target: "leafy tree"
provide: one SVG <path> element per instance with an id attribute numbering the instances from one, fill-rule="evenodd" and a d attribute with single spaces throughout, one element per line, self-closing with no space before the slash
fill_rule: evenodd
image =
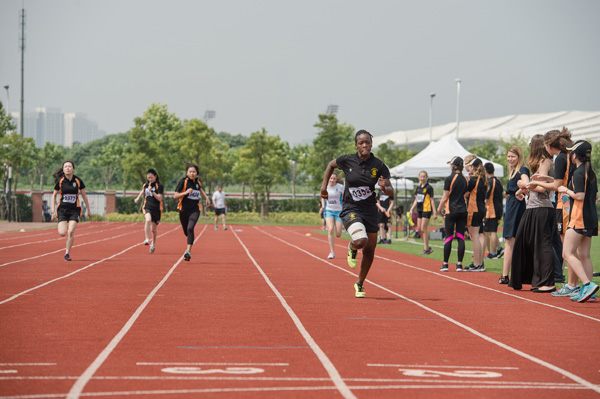
<path id="1" fill-rule="evenodd" d="M 255 202 L 254 209 L 256 209 L 259 194 L 264 200 L 261 209 L 261 216 L 268 216 L 269 202 L 272 185 L 278 183 L 285 182 L 281 174 L 288 169 L 289 165 L 287 157 L 288 145 L 280 140 L 279 136 L 268 136 L 266 131 L 263 127 L 263 130 L 252 133 L 247 143 L 239 152 L 239 160 L 234 166 L 234 174 L 241 178 L 250 182 L 254 195 Z"/>
<path id="2" fill-rule="evenodd" d="M 380 159 L 387 165 L 390 169 L 408 160 L 418 153 L 417 151 L 410 151 L 407 147 L 401 148 L 393 148 L 394 143 L 390 140 L 385 143 L 379 145 L 374 153 Z"/>
<path id="3" fill-rule="evenodd" d="M 482 143 L 478 142 L 474 145 L 467 148 L 467 151 L 478 156 L 489 160 L 498 163 L 502 163 L 503 159 L 506 164 L 506 157 L 504 152 L 503 154 L 499 143 L 491 140 Z M 506 149 L 511 146 L 509 145 Z"/>
<path id="4" fill-rule="evenodd" d="M 30 167 L 33 160 L 30 156 L 35 153 L 35 143 L 33 138 L 23 138 L 15 132 L 11 132 L 2 138 L 0 143 L 3 149 L 2 154 L 2 161 L 5 166 L 4 171 L 5 183 L 8 176 L 8 166 L 12 167 L 14 179 L 14 186 L 13 190 L 16 192 L 20 171 L 25 170 Z"/>
<path id="5" fill-rule="evenodd" d="M 177 161 L 181 162 L 179 157 L 173 157 L 172 145 L 176 134 L 182 127 L 182 123 L 175 115 L 168 112 L 166 104 L 152 104 L 144 113 L 142 117 L 138 117 L 134 119 L 135 126 L 129 131 L 129 141 L 123 161 L 124 174 L 127 181 L 134 181 L 145 182 L 147 168 L 152 167 L 160 173 L 175 167 Z"/>
<path id="6" fill-rule="evenodd" d="M 292 193 L 292 198 L 295 199 L 296 189 L 296 181 L 299 173 L 302 173 L 303 169 L 302 170 L 303 161 L 306 157 L 309 151 L 309 145 L 297 145 L 296 147 L 290 148 L 287 155 L 289 160 L 290 172 L 289 176 L 291 185 Z"/>
<path id="7" fill-rule="evenodd" d="M 2 102 L 0 100 L 0 138 L 5 137 L 7 133 L 16 130 L 16 126 L 13 121 L 11 115 L 6 113 Z"/>
<path id="8" fill-rule="evenodd" d="M 63 156 L 64 151 L 63 147 L 50 142 L 46 142 L 44 146 L 39 153 L 39 157 L 37 160 L 35 167 L 40 177 L 39 189 L 43 190 L 45 175 L 46 177 L 46 172 L 50 167 L 52 165 L 60 161 Z M 49 173 L 50 175 L 53 173 Z"/>
<path id="9" fill-rule="evenodd" d="M 354 127 L 350 125 L 340 124 L 334 114 L 319 114 L 319 122 L 313 125 L 319 129 L 317 136 L 310 147 L 309 155 L 301 162 L 302 167 L 311 178 L 311 186 L 316 191 L 321 185 L 325 169 L 330 161 L 341 155 L 355 152 L 354 141 Z"/>
<path id="10" fill-rule="evenodd" d="M 241 147 L 245 145 L 248 141 L 248 137 L 240 134 L 234 135 L 225 132 L 216 133 L 216 138 L 222 142 L 227 144 L 231 148 Z"/>
<path id="11" fill-rule="evenodd" d="M 117 172 L 122 170 L 121 161 L 125 149 L 125 145 L 115 140 L 108 142 L 108 145 L 104 146 L 101 153 L 96 158 L 92 159 L 91 163 L 95 169 L 101 170 L 102 172 L 103 179 L 105 190 L 109 190 L 109 186 L 114 176 Z"/>

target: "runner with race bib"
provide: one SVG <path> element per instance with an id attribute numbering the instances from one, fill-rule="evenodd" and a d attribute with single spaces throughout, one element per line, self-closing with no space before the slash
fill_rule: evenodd
<path id="1" fill-rule="evenodd" d="M 321 189 L 322 198 L 328 198 L 327 184 L 335 168 L 343 170 L 346 181 L 343 199 L 343 206 L 340 216 L 343 221 L 346 231 L 350 234 L 351 238 L 348 248 L 347 262 L 351 268 L 355 268 L 358 262 L 357 257 L 358 249 L 362 249 L 363 256 L 357 282 L 354 285 L 356 298 L 365 298 L 363 284 L 372 264 L 377 243 L 377 234 L 379 230 L 375 190 L 376 185 L 389 196 L 393 196 L 393 189 L 390 182 L 390 172 L 384 162 L 377 158 L 371 153 L 372 143 L 372 135 L 365 130 L 359 130 L 355 135 L 355 146 L 357 153 L 340 156 L 329 163 L 326 169 Z"/>
<path id="2" fill-rule="evenodd" d="M 71 261 L 70 253 L 74 240 L 74 233 L 81 216 L 81 208 L 79 198 L 80 194 L 87 208 L 89 217 L 91 218 L 91 211 L 85 191 L 85 185 L 81 179 L 74 175 L 74 162 L 70 161 L 65 161 L 61 167 L 53 175 L 56 181 L 51 201 L 51 220 L 58 216 L 58 232 L 62 237 L 67 236 L 66 243 L 66 251 L 64 257 L 65 261 Z M 55 206 L 57 197 L 60 193 L 57 210 L 55 212 Z"/>
<path id="3" fill-rule="evenodd" d="M 200 215 L 201 206 L 199 202 L 201 194 L 205 198 L 207 207 L 210 207 L 210 200 L 202 188 L 202 184 L 198 178 L 199 170 L 198 166 L 186 162 L 187 170 L 187 176 L 181 179 L 178 184 L 174 194 L 174 199 L 179 199 L 178 205 L 180 220 L 184 233 L 187 238 L 187 247 L 183 257 L 185 261 L 191 261 L 191 251 L 194 241 L 194 229 Z"/>

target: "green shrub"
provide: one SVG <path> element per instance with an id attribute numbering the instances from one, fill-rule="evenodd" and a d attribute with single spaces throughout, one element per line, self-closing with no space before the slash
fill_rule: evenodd
<path id="1" fill-rule="evenodd" d="M 247 212 L 238 212 L 234 213 L 227 213 L 227 224 L 259 224 L 257 223 L 271 224 L 306 225 L 320 225 L 321 221 L 320 215 L 315 212 L 279 212 L 281 213 L 270 212 L 269 217 L 261 221 L 259 213 Z M 113 213 L 106 215 L 105 220 L 111 222 L 144 222 L 143 214 L 141 213 L 127 214 Z M 179 212 L 163 212 L 161 219 L 161 223 L 179 223 Z M 208 214 L 200 217 L 198 223 L 214 223 L 214 213 L 210 212 Z"/>

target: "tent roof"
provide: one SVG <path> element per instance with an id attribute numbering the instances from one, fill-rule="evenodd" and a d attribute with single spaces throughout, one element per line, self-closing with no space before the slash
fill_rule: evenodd
<path id="1" fill-rule="evenodd" d="M 454 156 L 459 156 L 463 158 L 470 154 L 453 136 L 446 136 L 441 139 L 431 143 L 419 153 L 409 160 L 390 169 L 391 177 L 418 178 L 419 172 L 423 170 L 427 171 L 429 178 L 447 177 L 451 171 L 448 162 Z M 500 177 L 504 176 L 503 166 L 497 163 L 492 162 L 495 168 L 495 176 Z M 485 163 L 490 161 L 480 157 L 479 158 Z"/>

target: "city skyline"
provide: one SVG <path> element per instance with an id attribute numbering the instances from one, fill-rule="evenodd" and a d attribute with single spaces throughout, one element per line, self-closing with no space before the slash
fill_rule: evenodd
<path id="1" fill-rule="evenodd" d="M 600 52 L 596 51 L 600 28 L 594 20 L 600 13 L 600 1 L 576 0 L 572 2 L 535 0 L 496 2 L 431 0 L 422 2 L 376 0 L 368 4 L 354 0 L 309 0 L 301 3 L 271 0 L 212 2 L 173 1 L 167 4 L 153 0 L 82 2 L 74 0 L 40 1 L 6 0 L 0 3 L 0 85 L 10 85 L 10 111 L 18 109 L 20 95 L 19 12 L 23 4 L 26 10 L 25 111 L 45 104 L 88 114 L 109 134 L 126 132 L 152 103 L 163 103 L 181 119 L 203 118 L 208 110 L 217 111 L 208 124 L 219 132 L 247 135 L 264 127 L 267 132 L 293 144 L 313 141 L 319 114 L 336 104 L 338 120 L 379 135 L 429 126 L 430 99 L 433 103 L 433 126 L 457 120 L 457 78 L 461 79 L 459 120 L 474 120 L 521 114 L 600 110 Z"/>

